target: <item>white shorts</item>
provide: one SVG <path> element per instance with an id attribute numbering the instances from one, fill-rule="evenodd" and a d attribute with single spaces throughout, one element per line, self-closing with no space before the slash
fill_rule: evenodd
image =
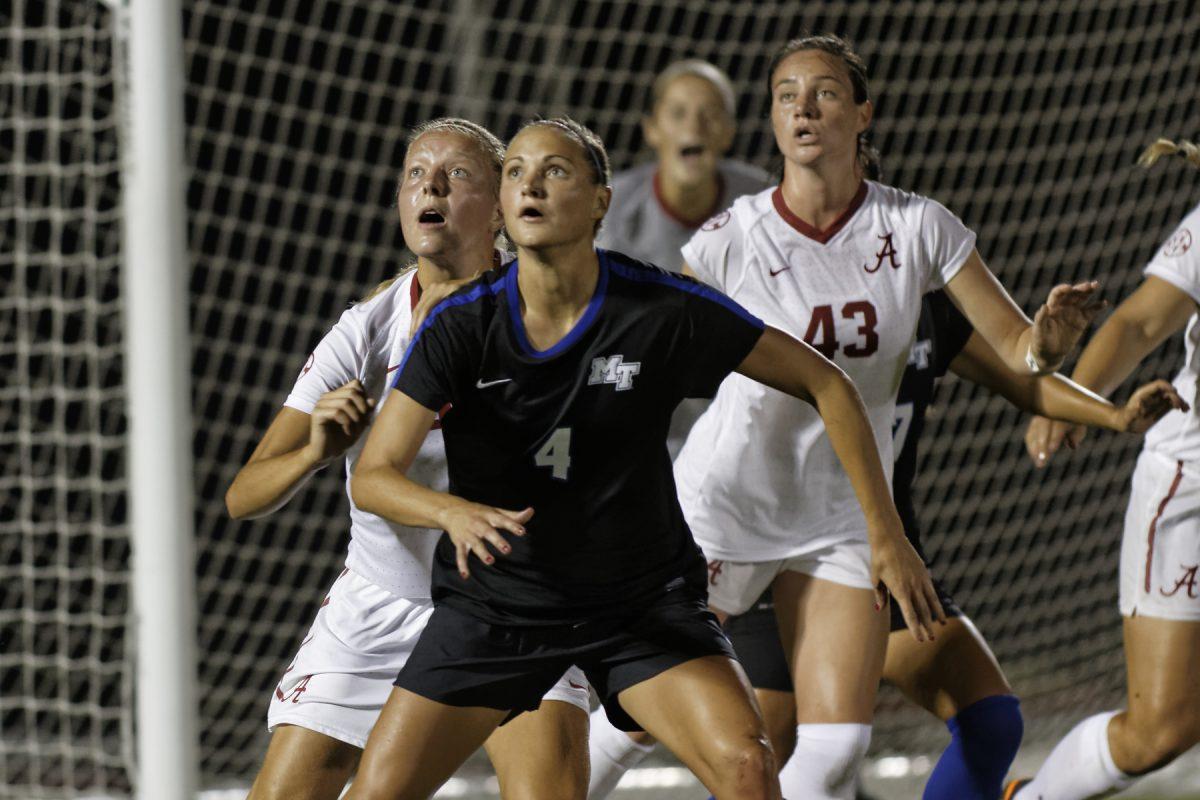
<path id="1" fill-rule="evenodd" d="M 431 599 L 412 600 L 394 595 L 346 568 L 333 584 L 297 654 L 273 693 L 268 713 L 268 730 L 284 724 L 296 725 L 362 748 L 393 687 L 394 680 L 410 654 L 434 609 Z M 573 666 L 542 699 L 569 703 L 589 712 L 590 693 L 585 675 Z"/>
<path id="2" fill-rule="evenodd" d="M 1132 477 L 1132 488 L 1125 519 L 1120 565 L 1119 609 L 1123 616 L 1139 616 L 1188 621 L 1200 621 L 1200 491 L 1200 476 L 1188 465 L 1148 451 L 1142 451 Z"/>
<path id="3" fill-rule="evenodd" d="M 759 562 L 738 562 L 723 560 L 709 560 L 708 565 L 708 601 L 710 607 L 731 615 L 738 615 L 748 611 L 781 572 L 792 571 L 855 588 L 873 589 L 870 577 L 870 547 L 866 541 L 846 540 L 805 554 L 784 559 Z"/>

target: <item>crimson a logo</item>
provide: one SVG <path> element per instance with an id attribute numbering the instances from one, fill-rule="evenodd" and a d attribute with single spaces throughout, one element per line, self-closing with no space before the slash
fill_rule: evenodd
<path id="1" fill-rule="evenodd" d="M 1189 251 L 1193 243 L 1193 238 L 1189 228 L 1181 228 L 1170 237 L 1165 244 L 1162 253 L 1164 257 L 1169 257 L 1173 258 L 1182 256 Z"/>
<path id="2" fill-rule="evenodd" d="M 731 218 L 731 214 L 729 210 L 724 210 L 706 221 L 700 228 L 703 231 L 714 231 L 726 225 Z"/>

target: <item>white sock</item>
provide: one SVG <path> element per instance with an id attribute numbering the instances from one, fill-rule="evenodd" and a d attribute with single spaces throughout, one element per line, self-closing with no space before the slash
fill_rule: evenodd
<path id="1" fill-rule="evenodd" d="M 1096 715 L 1082 721 L 1057 744 L 1033 780 L 1019 791 L 1017 800 L 1086 800 L 1105 797 L 1129 787 L 1137 779 L 1120 770 L 1114 763 L 1108 741 L 1108 724 L 1118 712 L 1113 711 Z"/>
<path id="2" fill-rule="evenodd" d="M 841 724 L 802 724 L 797 726 L 796 745 L 792 755 L 779 774 L 783 797 L 798 800 L 854 800 L 859 766 L 867 751 L 871 736 L 871 726 L 862 724 L 845 723 Z"/>
<path id="3" fill-rule="evenodd" d="M 601 707 L 590 714 L 589 748 L 590 774 L 588 800 L 602 800 L 612 792 L 624 774 L 642 761 L 654 748 L 654 744 L 644 745 L 633 741 L 627 733 L 614 727 Z"/>

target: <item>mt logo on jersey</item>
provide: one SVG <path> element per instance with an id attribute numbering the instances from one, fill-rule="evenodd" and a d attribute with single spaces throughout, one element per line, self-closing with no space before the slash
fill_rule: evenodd
<path id="1" fill-rule="evenodd" d="M 633 377 L 640 373 L 640 362 L 624 363 L 622 354 L 611 356 L 604 356 L 593 359 L 588 380 L 588 385 L 614 384 L 617 392 L 633 388 Z"/>

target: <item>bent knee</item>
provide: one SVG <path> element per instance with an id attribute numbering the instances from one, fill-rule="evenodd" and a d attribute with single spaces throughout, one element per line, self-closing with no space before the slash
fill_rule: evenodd
<path id="1" fill-rule="evenodd" d="M 1133 757 L 1134 763 L 1121 765 L 1122 769 L 1132 775 L 1140 775 L 1156 771 L 1166 766 L 1200 742 L 1200 718 L 1191 715 L 1182 719 L 1163 719 L 1160 715 L 1155 723 L 1142 730 L 1129 730 L 1135 739 L 1125 751 Z"/>
<path id="2" fill-rule="evenodd" d="M 708 757 L 711 768 L 718 778 L 719 783 L 731 797 L 757 797 L 771 785 L 777 771 L 775 757 L 771 747 L 765 736 L 748 736 L 723 742 L 715 742 L 714 751 Z"/>

